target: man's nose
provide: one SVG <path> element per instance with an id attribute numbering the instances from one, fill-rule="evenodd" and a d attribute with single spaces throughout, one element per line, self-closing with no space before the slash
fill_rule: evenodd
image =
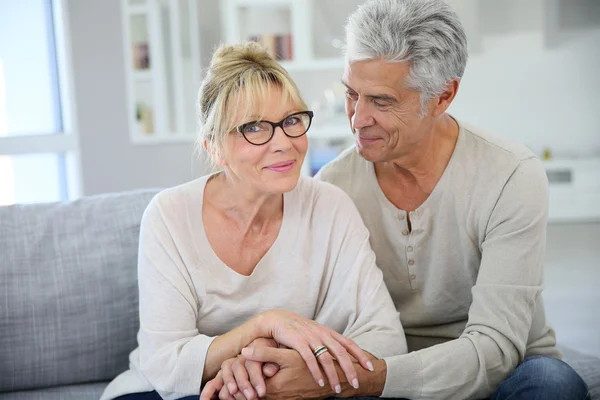
<path id="1" fill-rule="evenodd" d="M 368 105 L 363 101 L 359 100 L 354 103 L 353 115 L 351 119 L 352 129 L 354 130 L 364 128 L 370 126 L 374 124 L 374 119 L 371 114 Z"/>

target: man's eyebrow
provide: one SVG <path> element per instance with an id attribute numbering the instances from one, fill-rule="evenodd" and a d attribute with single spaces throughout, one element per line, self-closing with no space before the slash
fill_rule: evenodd
<path id="1" fill-rule="evenodd" d="M 343 79 L 341 79 L 341 83 L 348 89 L 354 91 L 349 85 L 345 83 Z"/>
<path id="2" fill-rule="evenodd" d="M 382 95 L 366 95 L 369 99 L 376 100 L 386 101 L 387 102 L 394 103 L 398 102 L 398 99 L 390 95 L 384 94 L 380 94 Z M 342 78 L 341 82 L 347 89 L 352 91 L 355 92 L 355 90 L 351 88 L 348 84 L 345 83 L 343 79 Z"/>
<path id="3" fill-rule="evenodd" d="M 397 102 L 397 99 L 395 97 L 388 95 L 383 94 L 381 95 L 367 95 L 367 97 L 373 100 L 379 100 L 387 102 L 393 103 Z"/>

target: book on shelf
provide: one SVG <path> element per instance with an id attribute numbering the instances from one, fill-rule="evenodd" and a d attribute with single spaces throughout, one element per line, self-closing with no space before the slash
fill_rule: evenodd
<path id="1" fill-rule="evenodd" d="M 250 35 L 249 40 L 261 44 L 272 58 L 279 61 L 286 60 L 288 61 L 293 59 L 293 50 L 292 35 L 290 34 L 277 35 L 267 34 L 261 35 Z"/>

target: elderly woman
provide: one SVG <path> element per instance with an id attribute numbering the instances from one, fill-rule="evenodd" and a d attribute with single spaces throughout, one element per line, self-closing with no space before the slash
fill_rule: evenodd
<path id="1" fill-rule="evenodd" d="M 139 347 L 130 354 L 130 369 L 116 378 L 105 391 L 101 399 L 178 399 L 190 396 L 197 398 L 204 384 L 217 376 L 224 365 L 233 370 L 237 384 L 221 385 L 223 395 L 249 399 L 266 395 L 265 377 L 275 374 L 276 366 L 246 363 L 240 354 L 244 348 L 272 339 L 271 343 L 297 351 L 321 387 L 327 382 L 333 391 L 340 393 L 340 375 L 355 387 L 359 386 L 356 367 L 373 370 L 371 359 L 407 352 L 406 341 L 399 319 L 369 244 L 369 234 L 350 198 L 332 185 L 299 175 L 308 145 L 307 135 L 313 115 L 307 108 L 290 76 L 255 43 L 243 45 L 222 47 L 216 51 L 200 92 L 201 143 L 222 171 L 161 192 L 150 203 L 142 219 L 138 262 L 140 314 Z"/>

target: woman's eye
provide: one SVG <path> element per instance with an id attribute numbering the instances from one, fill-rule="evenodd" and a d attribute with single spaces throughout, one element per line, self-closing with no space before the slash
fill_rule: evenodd
<path id="1" fill-rule="evenodd" d="M 298 124 L 300 122 L 299 118 L 295 117 L 290 117 L 285 120 L 284 124 L 287 126 Z"/>
<path id="2" fill-rule="evenodd" d="M 244 127 L 244 133 L 250 134 L 253 133 L 258 133 L 262 131 L 262 127 L 260 124 L 256 123 L 255 124 L 251 124 Z"/>

